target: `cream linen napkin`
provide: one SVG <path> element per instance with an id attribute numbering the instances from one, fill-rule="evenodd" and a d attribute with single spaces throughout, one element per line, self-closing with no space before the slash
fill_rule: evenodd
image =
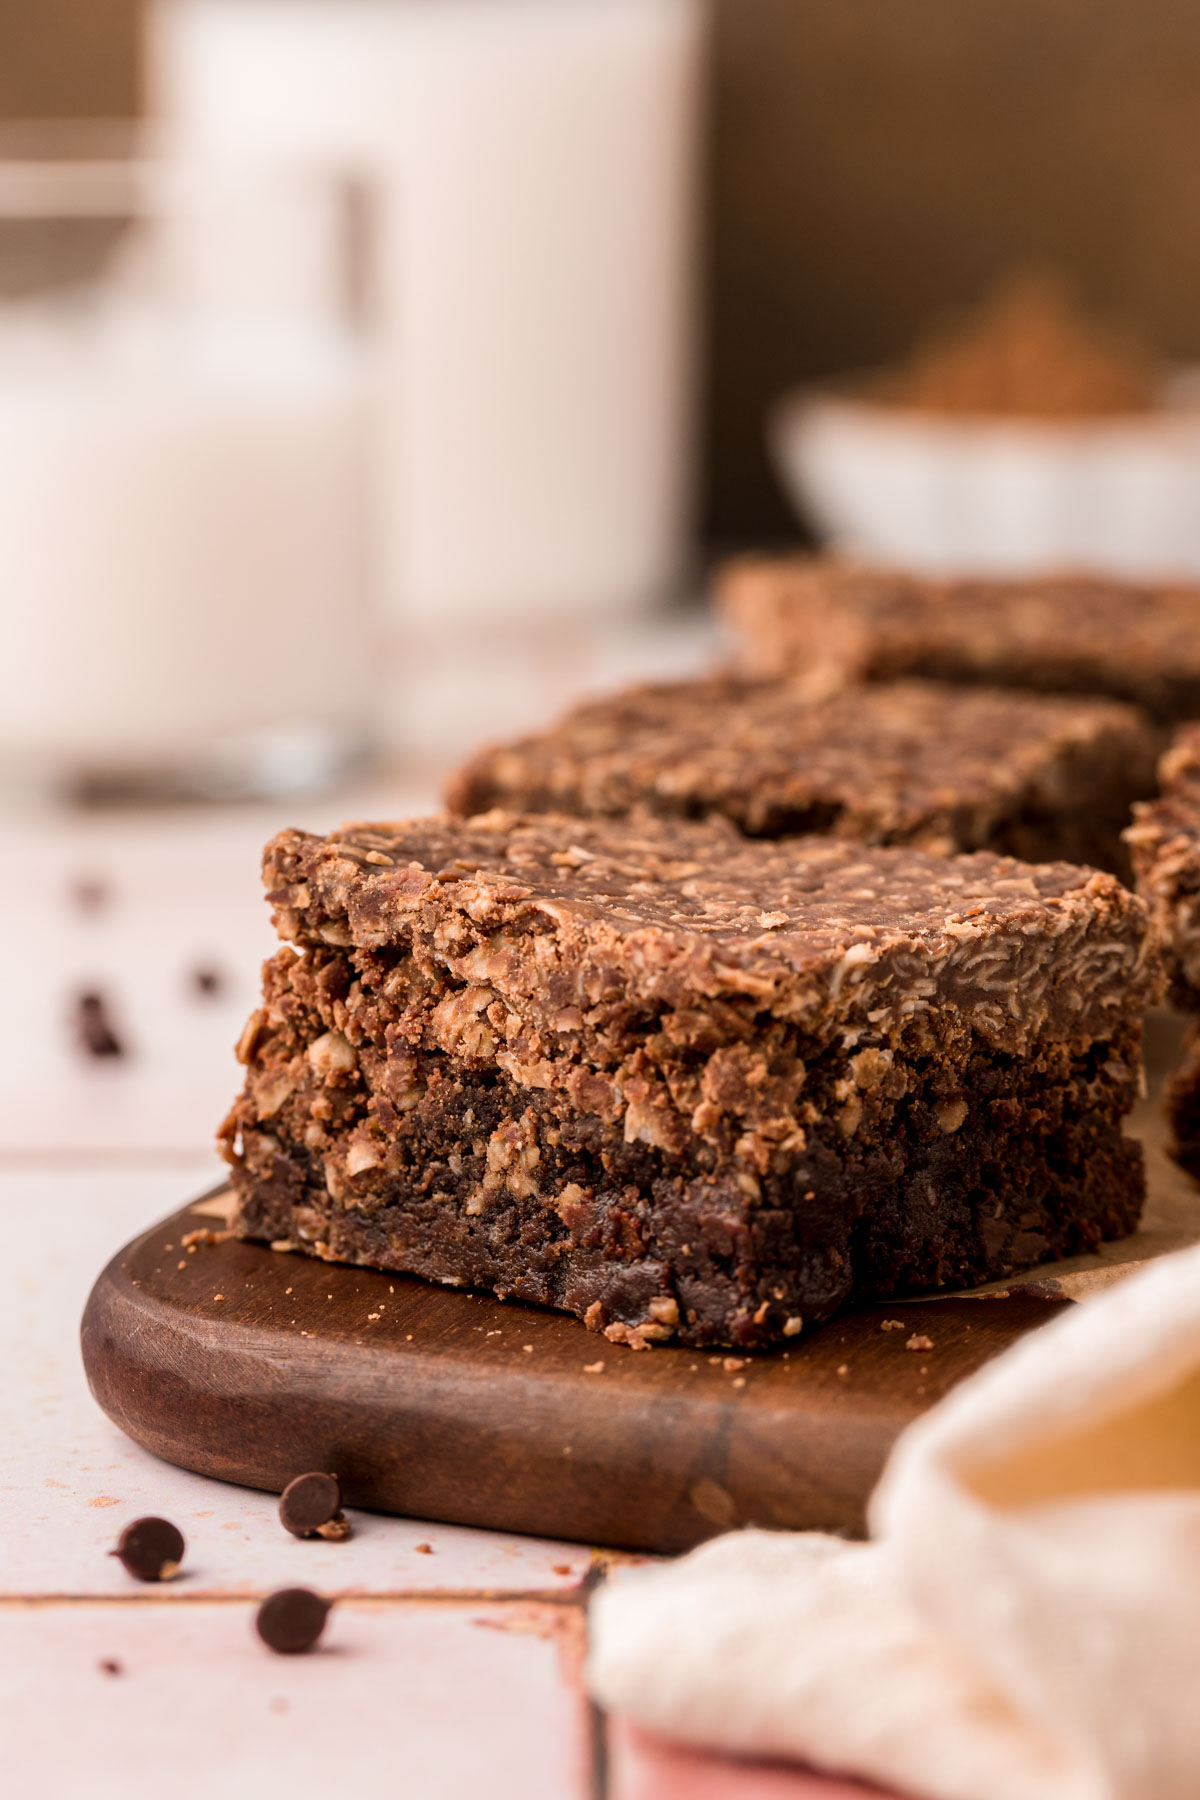
<path id="1" fill-rule="evenodd" d="M 874 1542 L 859 1545 L 816 1534 L 734 1532 L 671 1564 L 623 1571 L 593 1601 L 589 1683 L 601 1704 L 663 1735 L 736 1752 L 786 1756 L 939 1800 L 1196 1800 L 1200 1793 L 1200 1247 L 1164 1258 L 1032 1334 L 956 1389 L 899 1439 L 869 1508 Z"/>

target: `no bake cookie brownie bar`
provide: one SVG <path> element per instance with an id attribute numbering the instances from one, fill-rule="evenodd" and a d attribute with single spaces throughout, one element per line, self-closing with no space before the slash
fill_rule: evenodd
<path id="1" fill-rule="evenodd" d="M 1125 834 L 1131 853 L 1137 888 L 1146 903 L 1164 953 L 1172 1001 L 1184 1011 L 1200 1015 L 1200 725 L 1182 726 L 1159 764 L 1160 797 L 1134 808 L 1134 821 Z M 1165 1107 L 1174 1135 L 1174 1152 L 1181 1165 L 1200 1179 L 1200 1022 L 1193 1025 L 1183 1062 L 1166 1089 Z"/>
<path id="2" fill-rule="evenodd" d="M 1160 723 L 1200 717 L 1200 588 L 1135 583 L 1068 575 L 1022 580 L 937 580 L 812 557 L 746 557 L 727 565 L 718 581 L 718 604 L 734 636 L 736 663 L 743 674 L 760 677 L 792 676 L 817 693 L 847 682 L 915 676 L 1052 692 L 1104 695 L 1138 704 Z"/>
<path id="3" fill-rule="evenodd" d="M 579 707 L 549 731 L 479 753 L 452 781 L 447 798 L 451 810 L 466 815 L 493 807 L 614 816 L 640 808 L 678 817 L 726 816 L 748 835 L 768 837 L 822 831 L 872 844 L 911 844 L 939 852 L 990 849 L 1028 859 L 1085 862 L 1127 873 L 1128 859 L 1119 839 L 1133 800 L 1153 792 L 1158 736 L 1142 712 L 1114 702 L 907 681 L 855 688 L 810 703 L 785 683 L 719 679 L 639 687 Z"/>
<path id="4" fill-rule="evenodd" d="M 1139 1013 L 1162 986 L 1142 904 L 1110 876 L 1061 865 L 1028 866 L 988 854 L 950 859 L 823 838 L 750 843 L 726 825 L 495 814 L 344 827 L 328 839 L 287 830 L 268 845 L 263 869 L 283 947 L 266 967 L 263 999 L 240 1041 L 247 1083 L 224 1128 L 242 1234 L 331 1259 L 375 1265 L 566 1309 L 618 1342 L 761 1345 L 790 1337 L 852 1297 L 983 1280 L 1131 1229 L 1142 1201 L 1141 1151 L 1120 1129 L 1140 1080 Z"/>

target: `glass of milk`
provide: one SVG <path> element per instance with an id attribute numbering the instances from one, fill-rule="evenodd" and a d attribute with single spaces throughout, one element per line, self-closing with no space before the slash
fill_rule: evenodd
<path id="1" fill-rule="evenodd" d="M 146 57 L 148 93 L 166 143 L 198 158 L 274 157 L 361 170 L 375 202 L 373 293 L 379 356 L 380 579 L 397 626 L 442 631 L 634 616 L 689 581 L 700 162 L 707 10 L 705 0 L 150 0 Z"/>
<path id="2" fill-rule="evenodd" d="M 300 792 L 327 783 L 361 755 L 370 741 L 370 675 L 376 634 L 366 553 L 369 493 L 363 348 L 346 313 L 337 183 L 120 159 L 37 158 L 0 162 L 0 776 L 8 786 L 84 794 L 235 797 Z"/>

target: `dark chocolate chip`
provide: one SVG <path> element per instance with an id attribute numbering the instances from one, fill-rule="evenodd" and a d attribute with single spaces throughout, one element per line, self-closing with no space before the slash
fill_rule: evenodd
<path id="1" fill-rule="evenodd" d="M 310 1650 L 321 1636 L 331 1604 L 311 1591 L 303 1588 L 290 1588 L 273 1592 L 262 1602 L 256 1617 L 256 1629 L 263 1642 L 273 1651 L 280 1654 L 298 1654 Z"/>
<path id="2" fill-rule="evenodd" d="M 88 875 L 80 875 L 72 881 L 70 891 L 73 902 L 80 911 L 91 914 L 97 913 L 105 907 L 110 899 L 110 891 L 106 883 L 99 877 Z"/>
<path id="3" fill-rule="evenodd" d="M 124 1672 L 122 1663 L 116 1658 L 107 1657 L 100 1659 L 98 1666 L 100 1671 L 111 1676 L 119 1676 Z"/>
<path id="4" fill-rule="evenodd" d="M 195 968 L 192 972 L 191 983 L 194 990 L 199 996 L 210 998 L 218 995 L 225 984 L 220 972 L 212 966 L 202 965 Z"/>
<path id="5" fill-rule="evenodd" d="M 79 995 L 76 1005 L 76 1025 L 79 1042 L 89 1055 L 100 1058 L 117 1057 L 124 1055 L 124 1047 L 111 1022 L 103 995 L 93 990 Z"/>
<path id="6" fill-rule="evenodd" d="M 179 1529 L 170 1521 L 154 1517 L 145 1517 L 134 1521 L 125 1527 L 112 1554 L 118 1557 L 129 1574 L 140 1580 L 169 1580 L 177 1573 L 184 1555 L 185 1541 Z"/>
<path id="7" fill-rule="evenodd" d="M 284 1490 L 279 1503 L 279 1517 L 285 1528 L 297 1537 L 308 1537 L 318 1534 L 338 1538 L 348 1533 L 341 1511 L 341 1492 L 336 1476 L 315 1471 L 297 1476 Z"/>

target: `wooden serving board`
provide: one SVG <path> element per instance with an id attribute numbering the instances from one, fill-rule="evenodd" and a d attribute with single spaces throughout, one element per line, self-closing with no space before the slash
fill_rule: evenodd
<path id="1" fill-rule="evenodd" d="M 83 1359 L 96 1401 L 129 1436 L 169 1462 L 244 1485 L 278 1491 L 298 1472 L 317 1467 L 338 1473 L 348 1504 L 374 1510 L 654 1552 L 680 1551 L 723 1529 L 742 1524 L 861 1533 L 866 1501 L 897 1434 L 963 1377 L 1070 1303 L 1027 1294 L 905 1303 L 847 1314 L 781 1352 L 740 1357 L 662 1346 L 637 1354 L 589 1333 L 572 1317 L 398 1276 L 327 1264 L 228 1238 L 184 1248 L 186 1233 L 219 1227 L 220 1205 L 210 1197 L 150 1230 L 118 1253 L 96 1282 L 82 1324 Z M 914 1335 L 933 1339 L 932 1351 L 905 1348 Z"/>

